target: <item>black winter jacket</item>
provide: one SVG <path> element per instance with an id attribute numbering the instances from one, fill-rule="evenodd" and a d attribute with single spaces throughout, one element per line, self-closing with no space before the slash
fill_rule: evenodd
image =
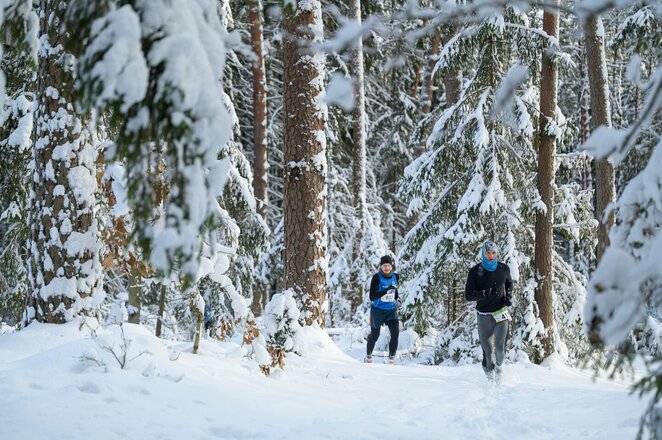
<path id="1" fill-rule="evenodd" d="M 482 263 L 480 263 L 470 269 L 468 275 L 465 290 L 465 297 L 467 301 L 477 301 L 476 310 L 485 313 L 491 313 L 505 306 L 511 306 L 511 301 L 512 281 L 509 268 L 505 263 L 498 263 L 497 268 L 491 272 L 483 268 Z"/>

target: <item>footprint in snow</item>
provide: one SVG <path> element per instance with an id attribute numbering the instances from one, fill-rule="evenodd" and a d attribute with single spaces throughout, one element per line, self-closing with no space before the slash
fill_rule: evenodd
<path id="1" fill-rule="evenodd" d="M 93 394 L 99 394 L 101 393 L 101 389 L 95 384 L 91 382 L 87 382 L 77 385 L 77 389 L 81 392 Z"/>

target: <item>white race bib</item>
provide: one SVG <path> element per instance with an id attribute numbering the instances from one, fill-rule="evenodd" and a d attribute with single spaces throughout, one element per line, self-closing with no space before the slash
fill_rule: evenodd
<path id="1" fill-rule="evenodd" d="M 507 307 L 498 310 L 492 313 L 492 315 L 497 323 L 507 320 L 512 320 L 511 316 Z"/>
<path id="2" fill-rule="evenodd" d="M 385 294 L 381 297 L 381 301 L 386 302 L 394 302 L 395 300 L 395 289 L 392 289 L 388 290 L 386 294 Z"/>

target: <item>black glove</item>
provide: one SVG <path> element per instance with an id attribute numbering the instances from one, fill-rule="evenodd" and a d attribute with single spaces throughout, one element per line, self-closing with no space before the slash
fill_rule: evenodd
<path id="1" fill-rule="evenodd" d="M 499 293 L 499 289 L 496 283 L 494 284 L 493 284 L 489 291 L 488 295 L 490 296 L 494 295 L 498 295 Z"/>

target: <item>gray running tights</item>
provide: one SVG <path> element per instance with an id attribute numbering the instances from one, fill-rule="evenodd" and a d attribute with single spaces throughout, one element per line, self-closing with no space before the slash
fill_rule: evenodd
<path id="1" fill-rule="evenodd" d="M 477 314 L 478 327 L 478 331 L 483 354 L 482 366 L 485 372 L 491 372 L 495 367 L 495 362 L 493 358 L 496 357 L 496 366 L 501 366 L 505 357 L 505 348 L 509 327 L 509 321 L 507 320 L 497 323 L 492 315 L 485 315 Z"/>

